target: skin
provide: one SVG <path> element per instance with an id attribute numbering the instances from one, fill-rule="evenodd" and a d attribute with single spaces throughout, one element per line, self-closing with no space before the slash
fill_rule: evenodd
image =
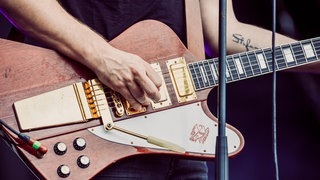
<path id="1" fill-rule="evenodd" d="M 233 54 L 254 49 L 266 47 L 271 47 L 272 43 L 271 41 L 272 33 L 271 31 L 255 26 L 248 24 L 243 23 L 238 21 L 235 14 L 233 9 L 232 0 L 226 0 L 227 6 L 227 14 L 226 18 L 227 24 L 226 41 L 228 54 Z M 200 0 L 201 13 L 204 33 L 205 43 L 209 48 L 208 54 L 211 55 L 218 51 L 219 18 L 219 0 Z M 276 34 L 276 43 L 277 45 L 294 42 L 295 40 L 280 34 Z"/>
<path id="2" fill-rule="evenodd" d="M 44 43 L 49 47 L 58 51 L 76 61 L 85 65 L 95 72 L 101 82 L 110 88 L 120 93 L 131 105 L 134 109 L 139 110 L 145 105 L 149 104 L 150 100 L 157 101 L 160 99 L 159 89 L 161 85 L 161 80 L 157 73 L 152 69 L 150 65 L 139 56 L 122 51 L 113 47 L 101 36 L 74 18 L 65 11 L 56 0 L 0 0 L 0 8 L 4 15 L 14 23 L 14 25 L 26 34 Z M 227 0 L 228 7 L 227 12 L 227 53 L 235 53 L 247 50 L 251 48 L 271 47 L 271 32 L 267 30 L 254 26 L 242 23 L 237 20 L 232 7 L 232 0 Z M 200 0 L 201 13 L 204 32 L 205 42 L 210 48 L 207 54 L 212 54 L 218 50 L 218 24 L 219 0 Z M 276 44 L 293 42 L 294 40 L 281 35 L 276 35 Z"/>

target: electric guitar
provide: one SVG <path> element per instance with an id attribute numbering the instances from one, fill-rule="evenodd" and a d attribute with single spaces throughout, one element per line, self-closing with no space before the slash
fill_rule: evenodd
<path id="1" fill-rule="evenodd" d="M 206 101 L 208 94 L 212 88 L 218 85 L 218 59 L 211 59 L 199 61 L 188 51 L 171 29 L 158 21 L 148 20 L 135 24 L 110 42 L 115 47 L 138 55 L 150 63 L 162 78 L 164 84 L 161 88 L 161 100 L 139 111 L 132 110 L 126 100 L 100 83 L 92 72 L 85 67 L 62 56 L 54 51 L 46 49 L 4 40 L 0 40 L 0 60 L 2 64 L 0 68 L 1 75 L 0 100 L 1 105 L 0 118 L 6 122 L 15 129 L 21 131 L 38 140 L 49 149 L 43 157 L 38 156 L 37 152 L 21 141 L 12 133 L 4 128 L 25 161 L 42 178 L 58 179 L 62 177 L 73 178 L 91 178 L 105 168 L 121 159 L 132 156 L 146 154 L 156 154 L 206 160 L 215 158 L 215 140 L 217 133 L 217 120 L 209 111 Z M 272 52 L 269 48 L 232 55 L 227 57 L 226 77 L 228 83 L 272 72 Z M 317 62 L 320 51 L 320 38 L 316 38 L 276 47 L 276 69 L 281 70 Z M 240 132 L 231 125 L 227 125 L 228 147 L 229 156 L 233 156 L 240 152 L 244 145 L 244 140 Z"/>

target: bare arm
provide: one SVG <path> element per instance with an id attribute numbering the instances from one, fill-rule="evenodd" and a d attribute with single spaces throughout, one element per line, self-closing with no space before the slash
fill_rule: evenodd
<path id="1" fill-rule="evenodd" d="M 0 8 L 4 14 L 9 19 L 21 30 L 28 35 L 46 44 L 50 47 L 85 65 L 94 71 L 102 82 L 112 89 L 116 90 L 124 96 L 135 109 L 141 108 L 141 105 L 147 105 L 149 102 L 148 97 L 157 101 L 160 97 L 158 89 L 161 84 L 161 80 L 148 63 L 137 56 L 114 48 L 110 45 L 98 34 L 85 25 L 79 22 L 65 11 L 56 0 L 0 0 Z"/>
<path id="2" fill-rule="evenodd" d="M 251 25 L 239 22 L 236 18 L 233 8 L 232 4 L 232 0 L 227 0 L 227 53 L 232 54 L 255 49 L 258 48 L 271 47 L 271 38 L 272 36 L 271 31 L 264 29 Z M 218 52 L 218 41 L 219 19 L 219 0 L 200 0 L 201 13 L 205 39 L 205 43 L 210 47 L 211 52 L 207 52 L 212 55 L 214 52 Z M 295 40 L 285 36 L 276 33 L 276 44 L 280 45 L 286 43 L 294 42 Z"/>

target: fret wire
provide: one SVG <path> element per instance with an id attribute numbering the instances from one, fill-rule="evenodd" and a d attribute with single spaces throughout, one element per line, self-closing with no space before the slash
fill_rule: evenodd
<path id="1" fill-rule="evenodd" d="M 226 76 L 228 81 L 228 78 L 230 82 L 231 81 L 233 80 L 232 73 L 230 70 L 230 68 L 226 60 Z"/>
<path id="2" fill-rule="evenodd" d="M 209 85 L 209 81 L 207 77 L 208 77 L 205 71 L 204 70 L 203 61 L 199 61 L 198 63 L 202 79 L 204 83 L 204 87 L 208 87 Z"/>
<path id="3" fill-rule="evenodd" d="M 303 43 L 302 45 L 301 40 L 299 43 L 303 53 L 303 55 L 305 58 L 306 62 L 308 62 L 308 60 L 306 56 L 305 52 L 303 48 Z"/>
<path id="4" fill-rule="evenodd" d="M 270 67 L 274 66 L 271 64 L 273 64 L 272 55 L 272 50 L 271 48 L 267 48 L 263 50 L 265 56 L 267 61 L 268 66 Z M 275 62 L 276 70 L 280 69 L 278 68 L 278 64 L 276 60 Z M 270 68 L 270 72 L 272 72 L 272 68 Z"/>
<path id="5" fill-rule="evenodd" d="M 195 69 L 197 77 L 199 81 L 199 86 L 201 89 L 205 87 L 202 75 L 201 74 L 201 70 L 200 70 L 198 62 L 196 62 L 195 65 Z"/>
<path id="6" fill-rule="evenodd" d="M 320 49 L 319 49 L 318 42 L 320 42 L 319 39 L 316 38 L 312 40 L 312 42 L 314 45 L 315 51 L 317 55 L 317 60 L 319 57 Z M 318 52 L 319 51 L 319 54 Z"/>
<path id="7" fill-rule="evenodd" d="M 279 46 L 275 48 L 275 58 L 278 63 L 279 70 L 280 69 L 287 68 L 287 64 L 284 59 L 283 56 L 282 52 L 281 47 L 279 47 Z"/>
<path id="8" fill-rule="evenodd" d="M 272 49 L 270 48 L 265 48 L 267 49 L 263 49 L 262 52 L 264 56 L 266 61 L 267 61 L 266 64 L 268 65 L 269 71 L 270 72 L 274 71 L 273 70 L 272 66 L 273 67 Z M 275 62 L 276 70 L 278 69 L 278 64 L 276 60 Z"/>
<path id="9" fill-rule="evenodd" d="M 319 59 L 320 53 L 320 38 L 315 38 L 313 41 L 315 47 L 316 53 L 318 58 L 316 59 Z"/>
<path id="10" fill-rule="evenodd" d="M 261 50 L 261 54 L 262 54 L 264 60 L 267 67 L 267 72 L 272 72 L 272 67 L 269 66 L 267 59 L 264 52 Z"/>
<path id="11" fill-rule="evenodd" d="M 201 89 L 201 78 L 199 78 L 200 73 L 199 75 L 198 70 L 197 63 L 195 63 L 197 62 L 193 63 L 194 70 L 195 72 L 195 76 L 197 80 L 198 84 L 198 89 Z"/>
<path id="12" fill-rule="evenodd" d="M 209 86 L 210 87 L 214 85 L 215 85 L 214 78 L 210 69 L 209 65 L 208 60 L 204 60 L 203 63 L 204 69 L 208 79 L 209 83 L 208 87 Z"/>
<path id="13" fill-rule="evenodd" d="M 293 48 L 292 50 L 292 46 L 290 43 L 289 46 L 290 53 L 293 59 L 295 67 L 297 64 L 296 57 L 294 55 Z"/>
<path id="14" fill-rule="evenodd" d="M 218 74 L 217 76 L 216 72 L 214 68 L 213 61 L 211 58 L 209 61 L 208 59 L 208 67 L 210 70 L 214 80 L 214 84 L 217 85 L 218 83 Z M 213 63 L 210 63 L 211 62 Z"/>
<path id="15" fill-rule="evenodd" d="M 240 78 L 239 74 L 236 68 L 233 60 L 231 56 L 229 56 L 226 58 L 226 62 L 229 67 L 231 74 L 234 80 L 236 80 Z"/>
<path id="16" fill-rule="evenodd" d="M 199 89 L 199 83 L 197 77 L 195 73 L 194 67 L 194 63 L 190 63 L 189 66 L 189 70 L 191 73 L 193 81 L 193 83 L 195 87 L 195 89 Z"/>
<path id="17" fill-rule="evenodd" d="M 262 73 L 271 72 L 272 58 L 272 48 L 266 48 L 260 50 L 236 54 L 231 56 L 227 56 L 227 64 L 226 70 L 227 82 L 246 77 L 254 76 L 259 75 Z M 320 37 L 309 40 L 302 41 L 275 47 L 275 60 L 276 70 L 280 70 L 285 68 L 292 67 L 305 63 L 312 61 L 317 60 L 320 54 Z M 218 68 L 219 62 L 218 57 L 214 59 L 204 60 L 205 61 L 194 63 L 189 66 L 195 86 L 199 88 L 205 88 L 210 87 L 216 83 L 218 83 Z M 243 68 L 244 72 L 240 73 L 241 69 L 239 68 Z M 193 66 L 195 68 L 190 68 Z"/>
<path id="18" fill-rule="evenodd" d="M 236 62 L 233 56 L 230 56 L 231 60 L 231 64 L 232 63 L 238 78 L 239 79 L 241 79 L 241 75 L 240 72 L 241 74 L 241 69 L 240 70 L 238 66 L 239 65 L 235 64 L 239 62 Z M 240 66 L 241 67 L 241 63 Z"/>
<path id="19" fill-rule="evenodd" d="M 286 68 L 288 67 L 288 64 L 283 53 L 283 51 L 282 46 L 278 46 L 279 48 L 279 52 L 280 50 L 279 56 L 281 54 L 280 58 L 279 59 L 279 60 L 283 60 L 284 63 Z"/>
<path id="20" fill-rule="evenodd" d="M 268 68 L 268 72 L 272 72 L 273 70 L 272 66 L 269 65 L 265 52 L 261 49 L 261 52 L 264 58 L 266 64 Z M 272 65 L 272 64 L 271 63 L 271 65 Z"/>
<path id="21" fill-rule="evenodd" d="M 218 58 L 214 58 L 213 60 L 213 64 L 216 71 L 216 73 L 218 77 L 218 83 L 219 81 L 219 71 L 218 64 L 219 66 Z"/>
<path id="22" fill-rule="evenodd" d="M 283 54 L 283 56 L 285 61 L 289 68 L 290 67 L 296 65 L 296 61 L 293 55 L 291 46 L 289 45 L 285 45 L 281 46 L 281 47 Z M 289 50 L 289 54 L 288 56 L 288 52 Z"/>
<path id="23" fill-rule="evenodd" d="M 292 48 L 294 53 L 295 59 L 296 57 L 297 64 L 306 63 L 307 61 L 304 55 L 303 50 L 300 43 L 297 42 L 297 43 L 292 44 Z"/>
<path id="24" fill-rule="evenodd" d="M 226 82 L 228 82 L 232 81 L 232 76 L 231 78 L 230 73 L 228 69 L 228 66 L 226 66 Z M 216 58 L 214 60 L 215 68 L 217 69 L 218 75 L 219 73 L 219 68 L 216 67 L 219 67 L 219 60 L 220 59 Z"/>
<path id="25" fill-rule="evenodd" d="M 314 44 L 312 40 L 310 40 L 310 43 L 313 48 L 313 52 L 314 52 L 316 60 L 315 58 L 316 61 L 318 59 L 318 57 Z"/>
<path id="26" fill-rule="evenodd" d="M 232 57 L 235 63 L 236 68 L 241 79 L 242 78 L 247 77 L 246 70 L 244 68 L 243 62 L 241 60 L 239 56 L 240 55 L 233 55 L 233 57 Z"/>
<path id="27" fill-rule="evenodd" d="M 201 81 L 202 82 L 204 87 L 205 87 L 206 80 L 203 76 L 203 71 L 201 67 L 201 63 L 200 65 L 201 62 L 196 62 L 197 66 L 199 70 L 200 77 Z"/>
<path id="28" fill-rule="evenodd" d="M 210 68 L 209 64 L 209 60 L 204 60 L 204 65 L 207 75 L 208 75 L 209 83 L 210 86 L 215 85 L 215 82 L 214 77 Z"/>
<path id="29" fill-rule="evenodd" d="M 207 87 L 210 87 L 210 74 L 207 73 L 207 70 L 205 66 L 205 62 L 208 60 L 203 60 L 205 61 L 201 61 L 204 73 L 206 77 L 208 84 L 207 82 Z"/>
<path id="30" fill-rule="evenodd" d="M 290 49 L 290 52 L 293 58 L 294 62 L 294 66 L 297 66 L 298 64 L 297 59 L 294 54 L 293 47 L 292 49 L 292 44 L 289 45 Z"/>
<path id="31" fill-rule="evenodd" d="M 263 50 L 258 50 L 254 52 L 256 59 L 258 63 L 259 68 L 262 74 L 263 73 L 270 72 L 270 70 L 267 63 L 266 62 L 265 56 L 264 55 L 262 51 Z M 262 58 L 261 56 L 262 54 Z"/>
<path id="32" fill-rule="evenodd" d="M 241 53 L 239 56 L 242 61 L 245 62 L 245 60 L 247 65 L 248 63 L 248 66 L 244 64 L 244 66 L 247 76 L 251 76 L 250 77 L 254 75 L 251 63 L 250 64 L 249 58 L 246 52 L 245 53 Z"/>
<path id="33" fill-rule="evenodd" d="M 251 63 L 251 64 L 253 71 L 254 75 L 258 75 L 262 73 L 260 68 L 259 67 L 259 66 L 256 56 L 254 52 L 248 52 L 247 54 L 249 58 L 249 60 Z"/>
<path id="34" fill-rule="evenodd" d="M 311 56 L 312 60 L 316 60 L 317 58 L 313 45 L 311 41 L 312 40 L 305 40 L 309 43 L 307 44 L 311 46 L 312 56 L 313 54 L 312 58 Z M 309 49 L 309 51 L 310 51 L 310 50 Z"/>
<path id="35" fill-rule="evenodd" d="M 253 64 L 251 62 L 248 54 L 246 51 L 245 55 L 246 53 L 246 57 L 250 65 L 250 67 L 252 71 L 252 75 L 254 76 L 255 75 L 254 72 Z"/>
<path id="36" fill-rule="evenodd" d="M 315 52 L 311 44 L 310 40 L 303 40 L 305 41 L 301 41 L 303 51 L 306 58 L 307 62 L 310 62 L 317 59 L 316 55 L 315 57 Z M 310 51 L 309 49 L 305 49 L 309 47 L 308 45 L 310 45 L 312 49 L 312 55 L 314 56 L 310 56 Z"/>
<path id="37" fill-rule="evenodd" d="M 215 79 L 216 79 L 216 83 L 218 83 L 218 75 L 217 68 L 215 66 L 214 59 L 210 59 L 209 62 L 209 66 L 210 64 L 209 68 L 210 67 Z"/>
<path id="38" fill-rule="evenodd" d="M 218 76 L 218 84 L 219 82 L 219 75 L 220 77 L 219 70 L 219 59 L 218 58 L 214 58 L 213 60 L 213 64 L 215 69 Z"/>

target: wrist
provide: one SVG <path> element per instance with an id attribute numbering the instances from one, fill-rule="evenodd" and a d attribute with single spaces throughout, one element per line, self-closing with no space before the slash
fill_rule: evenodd
<path id="1" fill-rule="evenodd" d="M 79 62 L 83 64 L 96 73 L 101 72 L 103 68 L 104 70 L 105 64 L 105 60 L 114 53 L 114 49 L 107 41 L 102 38 L 99 37 L 98 39 L 89 41 L 89 43 L 87 43 L 78 51 L 77 52 L 79 53 L 76 58 L 77 58 Z"/>

